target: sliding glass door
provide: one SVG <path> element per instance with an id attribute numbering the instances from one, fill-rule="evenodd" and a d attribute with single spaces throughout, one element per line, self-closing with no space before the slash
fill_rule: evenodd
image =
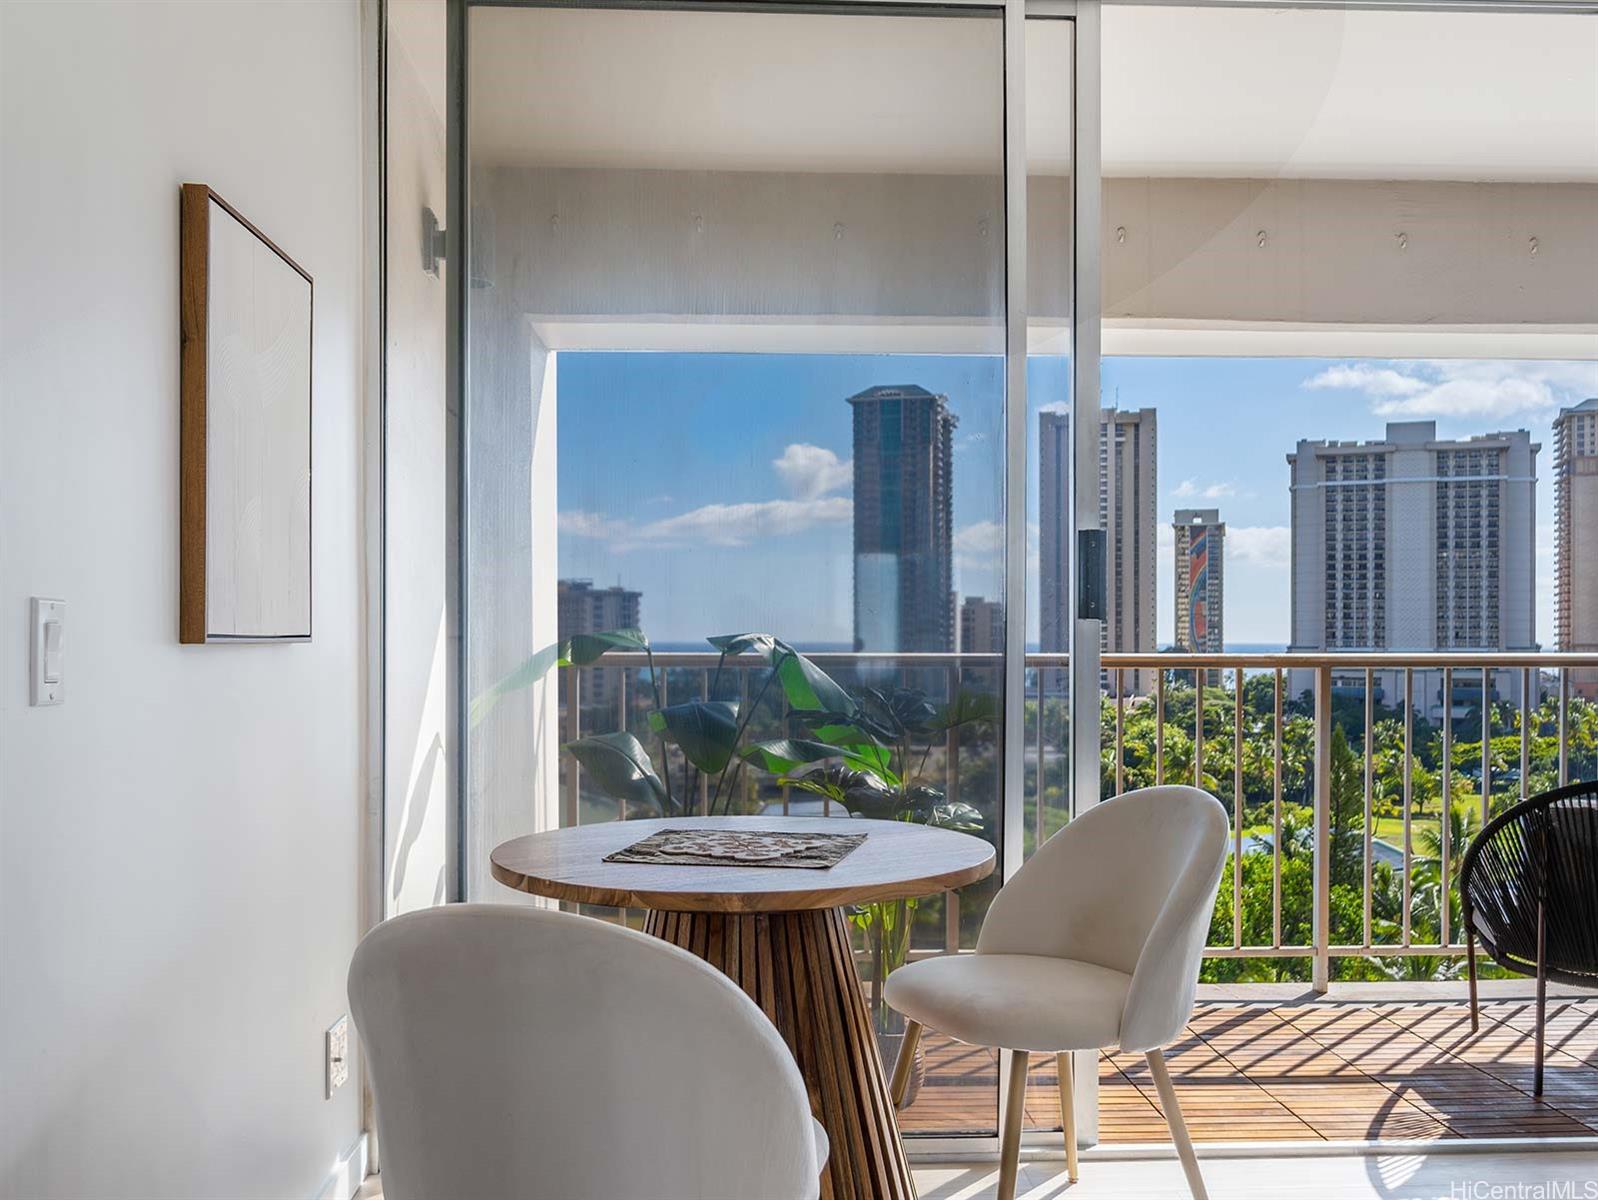
<path id="1" fill-rule="evenodd" d="M 1075 607 L 1079 462 L 1096 463 L 1097 405 L 1086 424 L 1071 416 L 1085 361 L 1076 343 L 1076 45 L 1066 5 L 955 5 L 466 5 L 453 67 L 465 108 L 451 147 L 466 222 L 462 353 L 463 880 L 468 899 L 512 899 L 488 876 L 488 854 L 501 840 L 543 828 L 659 815 L 852 813 L 952 825 L 993 842 L 1002 869 L 964 891 L 858 915 L 856 950 L 886 1054 L 899 1028 L 879 999 L 880 979 L 906 958 L 971 950 L 993 891 L 1072 810 L 1072 728 L 1097 730 L 1097 626 L 1085 635 Z M 777 761 L 718 769 L 661 737 L 657 709 L 687 700 L 731 703 L 746 739 L 813 735 L 754 643 L 715 640 L 756 632 L 781 639 L 891 727 L 875 791 L 824 771 L 799 781 Z M 901 1125 L 907 1136 L 994 1136 L 998 1114 L 994 1055 L 929 1036 Z M 658 791 L 623 788 L 573 742 L 626 748 L 648 760 Z M 550 648 L 574 636 L 638 629 L 584 665 L 557 665 Z M 1092 723 L 1069 719 L 1078 640 L 1090 640 Z M 639 924 L 641 913 L 594 913 Z"/>

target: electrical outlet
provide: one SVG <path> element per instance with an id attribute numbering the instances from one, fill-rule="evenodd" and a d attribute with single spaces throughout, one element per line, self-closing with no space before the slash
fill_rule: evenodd
<path id="1" fill-rule="evenodd" d="M 335 1090 L 347 1082 L 349 1075 L 348 1053 L 349 1045 L 349 1019 L 345 1013 L 325 1033 L 325 1098 L 331 1098 Z"/>

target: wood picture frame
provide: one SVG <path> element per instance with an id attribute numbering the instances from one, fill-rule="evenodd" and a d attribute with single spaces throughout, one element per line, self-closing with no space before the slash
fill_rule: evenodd
<path id="1" fill-rule="evenodd" d="M 207 184 L 185 183 L 180 188 L 180 643 L 310 641 L 312 634 L 312 344 L 314 284 L 311 275 Z"/>

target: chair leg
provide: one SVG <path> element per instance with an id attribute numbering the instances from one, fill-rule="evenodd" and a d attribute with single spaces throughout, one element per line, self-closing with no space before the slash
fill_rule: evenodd
<path id="1" fill-rule="evenodd" d="M 1546 1006 L 1545 919 L 1543 905 L 1539 903 L 1537 923 L 1536 1023 L 1534 1097 L 1542 1097 L 1544 1082 L 1544 1057 Z"/>
<path id="2" fill-rule="evenodd" d="M 904 1031 L 894 1069 L 890 1087 L 891 1100 L 896 1111 L 903 1107 L 913 1069 L 915 1055 L 923 1028 L 921 1023 L 909 1020 Z"/>
<path id="3" fill-rule="evenodd" d="M 1062 1052 L 1056 1055 L 1062 1126 L 1065 1145 L 1068 1179 L 1072 1184 L 1078 1181 L 1078 1143 L 1074 1113 L 1074 1072 L 1073 1057 L 1070 1052 Z"/>
<path id="4" fill-rule="evenodd" d="M 1167 1068 L 1162 1049 L 1156 1047 L 1145 1054 L 1171 1134 L 1194 1200 L 1209 1200 L 1188 1131 Z"/>
<path id="5" fill-rule="evenodd" d="M 1467 924 L 1466 935 L 1468 983 L 1472 1033 L 1479 1033 L 1479 1012 L 1476 963 L 1476 951 L 1474 930 Z"/>
<path id="6" fill-rule="evenodd" d="M 1029 1054 L 1026 1050 L 1010 1051 L 1010 1066 L 1001 1144 L 1000 1174 L 995 1200 L 1014 1200 L 1017 1183 L 1019 1149 L 1023 1124 Z M 1000 1050 L 1001 1058 L 1005 1052 Z"/>

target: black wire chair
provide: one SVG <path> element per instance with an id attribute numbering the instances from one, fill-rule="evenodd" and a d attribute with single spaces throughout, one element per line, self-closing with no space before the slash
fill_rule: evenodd
<path id="1" fill-rule="evenodd" d="M 1461 902 L 1467 944 L 1472 1030 L 1479 1030 L 1475 953 L 1477 937 L 1491 959 L 1509 971 L 1536 977 L 1535 1096 L 1543 1092 L 1546 985 L 1548 981 L 1598 988 L 1598 782 L 1581 782 L 1550 791 L 1517 803 L 1487 823 L 1465 854 L 1461 870 Z"/>

